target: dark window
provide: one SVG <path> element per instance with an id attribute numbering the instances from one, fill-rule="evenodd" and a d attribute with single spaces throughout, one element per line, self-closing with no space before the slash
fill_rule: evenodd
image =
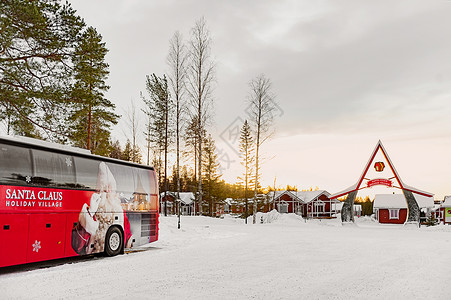
<path id="1" fill-rule="evenodd" d="M 74 157 L 76 174 L 76 180 L 78 188 L 89 189 L 97 189 L 97 181 L 99 169 L 100 162 L 95 160 L 77 157 Z"/>
<path id="2" fill-rule="evenodd" d="M 117 164 L 107 163 L 107 165 L 113 176 L 117 187 L 116 191 L 118 194 L 123 208 L 127 211 L 140 211 L 159 208 L 157 203 L 152 204 L 152 198 L 149 194 L 155 194 L 157 188 L 154 172 L 150 170 L 125 166 Z M 158 200 L 154 195 L 154 202 Z"/>
<path id="3" fill-rule="evenodd" d="M 135 178 L 133 168 L 127 166 L 111 163 L 106 163 L 107 167 L 111 172 L 113 176 L 113 180 L 116 186 L 116 191 L 120 196 L 122 200 L 126 199 L 128 200 L 133 197 L 134 190 L 135 186 Z"/>
<path id="4" fill-rule="evenodd" d="M 29 149 L 10 145 L 0 144 L 0 181 L 4 184 L 26 184 L 30 183 L 32 174 L 32 166 L 30 153 Z"/>
<path id="5" fill-rule="evenodd" d="M 133 208 L 135 203 L 134 199 L 135 199 L 134 191 L 135 185 L 136 180 L 135 179 L 134 169 L 131 167 L 113 163 L 106 163 L 107 168 L 112 174 L 107 178 L 102 179 L 104 185 L 107 184 L 112 190 L 116 192 L 120 200 L 122 208 L 127 211 L 128 210 L 134 210 Z"/>
<path id="6" fill-rule="evenodd" d="M 136 177 L 135 183 L 135 187 L 134 192 L 136 193 L 147 194 L 151 194 L 152 190 L 152 188 L 151 184 L 152 184 L 150 171 L 145 169 L 135 169 L 135 179 Z"/>
<path id="7" fill-rule="evenodd" d="M 32 150 L 34 165 L 34 176 L 32 182 L 37 185 L 55 187 L 75 187 L 75 167 L 73 157 L 69 155 L 55 153 L 37 150 Z"/>

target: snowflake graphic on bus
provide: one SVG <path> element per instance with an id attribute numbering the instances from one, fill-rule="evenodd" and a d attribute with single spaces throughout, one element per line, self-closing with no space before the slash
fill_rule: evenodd
<path id="1" fill-rule="evenodd" d="M 40 243 L 42 242 L 35 240 L 34 244 L 32 245 L 33 249 L 33 251 L 38 252 L 39 252 L 39 251 L 41 247 Z"/>

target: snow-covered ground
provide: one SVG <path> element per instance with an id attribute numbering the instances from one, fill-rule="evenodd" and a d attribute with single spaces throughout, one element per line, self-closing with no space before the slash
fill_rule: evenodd
<path id="1" fill-rule="evenodd" d="M 229 217 L 218 219 L 202 217 L 182 217 L 182 228 L 177 230 L 177 217 L 160 217 L 160 240 L 150 245 L 146 251 L 131 253 L 115 257 L 71 260 L 63 264 L 55 263 L 45 268 L 21 266 L 0 271 L 0 299 L 30 298 L 37 299 L 55 298 L 82 299 L 117 299 L 121 298 L 156 299 L 424 299 L 450 299 L 451 267 L 451 226 L 421 227 L 384 226 L 376 224 L 368 218 L 357 219 L 356 226 L 342 226 L 339 220 L 311 220 L 306 222 L 295 215 L 281 215 L 273 213 L 264 217 L 265 224 L 245 225 L 242 220 Z"/>

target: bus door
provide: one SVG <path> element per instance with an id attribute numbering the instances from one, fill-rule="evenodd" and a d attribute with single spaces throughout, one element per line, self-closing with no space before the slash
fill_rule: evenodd
<path id="1" fill-rule="evenodd" d="M 60 258 L 64 256 L 65 235 L 66 229 L 66 218 L 65 214 L 50 214 L 30 214 L 29 229 L 29 235 L 27 249 L 27 262 L 32 262 L 44 260 Z"/>
<path id="2" fill-rule="evenodd" d="M 28 214 L 13 214 L 3 213 L 0 218 L 0 267 L 26 263 L 27 235 L 28 237 Z"/>

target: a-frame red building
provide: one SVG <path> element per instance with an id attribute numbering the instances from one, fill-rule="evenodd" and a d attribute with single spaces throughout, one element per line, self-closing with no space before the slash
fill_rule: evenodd
<path id="1" fill-rule="evenodd" d="M 433 194 L 428 192 L 417 189 L 406 184 L 401 179 L 381 141 L 379 140 L 366 165 L 361 175 L 356 183 L 350 187 L 344 190 L 334 194 L 329 197 L 331 199 L 335 199 L 347 195 L 347 196 L 342 209 L 342 223 L 354 222 L 353 205 L 358 191 L 362 189 L 369 188 L 379 185 L 401 189 L 407 202 L 408 217 L 407 218 L 406 223 L 419 223 L 420 211 L 418 204 L 413 194 L 413 193 L 432 198 Z M 374 172 L 370 169 L 373 164 Z M 369 174 L 375 177 L 374 178 L 370 178 Z M 385 163 L 390 167 L 386 168 Z"/>

